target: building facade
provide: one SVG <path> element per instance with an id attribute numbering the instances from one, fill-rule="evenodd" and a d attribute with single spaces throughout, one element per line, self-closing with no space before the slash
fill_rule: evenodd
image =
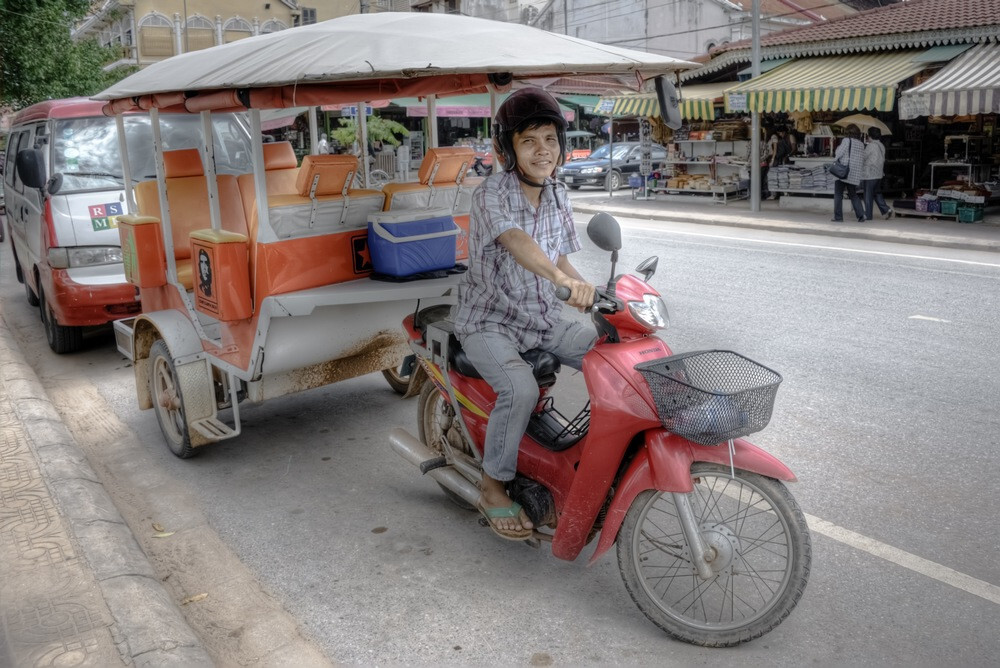
<path id="1" fill-rule="evenodd" d="M 121 57 L 107 67 L 112 68 L 125 65 L 144 66 L 180 53 L 194 51 L 260 34 L 274 32 L 301 25 L 305 25 L 363 11 L 387 11 L 401 5 L 397 0 L 262 0 L 251 2 L 243 0 L 106 0 L 93 3 L 93 10 L 75 26 L 72 32 L 74 39 L 95 38 L 103 45 L 120 50 Z"/>

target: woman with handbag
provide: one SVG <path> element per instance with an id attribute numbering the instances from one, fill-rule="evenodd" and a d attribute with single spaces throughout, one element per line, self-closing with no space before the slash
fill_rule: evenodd
<path id="1" fill-rule="evenodd" d="M 866 222 L 865 214 L 862 201 L 857 192 L 857 187 L 861 182 L 864 151 L 864 145 L 860 139 L 860 129 L 855 125 L 851 124 L 845 128 L 845 137 L 838 146 L 835 153 L 836 163 L 847 166 L 847 174 L 838 177 L 834 184 L 834 213 L 833 222 L 843 222 L 843 197 L 845 189 L 851 200 L 853 208 L 859 222 Z"/>

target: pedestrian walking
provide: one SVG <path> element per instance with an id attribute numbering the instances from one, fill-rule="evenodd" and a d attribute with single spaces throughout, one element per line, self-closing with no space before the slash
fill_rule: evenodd
<path id="1" fill-rule="evenodd" d="M 865 215 L 869 220 L 873 219 L 873 206 L 877 205 L 883 217 L 888 220 L 894 216 L 894 210 L 886 203 L 881 190 L 881 184 L 884 174 L 885 148 L 881 140 L 881 130 L 876 127 L 870 127 L 867 133 L 868 141 L 864 149 L 862 175 L 862 184 L 864 197 Z"/>
<path id="2" fill-rule="evenodd" d="M 848 166 L 848 173 L 834 182 L 834 213 L 833 222 L 843 222 L 843 197 L 845 190 L 850 199 L 855 213 L 859 222 L 866 222 L 865 213 L 861 199 L 858 194 L 857 187 L 861 184 L 864 153 L 864 145 L 860 138 L 860 129 L 853 124 L 846 126 L 845 137 L 838 146 L 835 153 L 836 161 Z"/>

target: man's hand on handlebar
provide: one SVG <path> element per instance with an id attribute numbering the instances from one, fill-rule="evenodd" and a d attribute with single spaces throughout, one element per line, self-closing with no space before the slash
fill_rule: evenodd
<path id="1" fill-rule="evenodd" d="M 582 312 L 588 312 L 594 303 L 596 296 L 596 291 L 595 286 L 584 281 L 566 277 L 566 279 L 557 284 L 557 297 L 564 300 L 569 306 L 573 306 Z M 569 293 L 567 296 L 567 289 Z"/>

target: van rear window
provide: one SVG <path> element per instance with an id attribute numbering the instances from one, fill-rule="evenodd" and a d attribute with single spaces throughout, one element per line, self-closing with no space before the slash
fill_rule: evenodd
<path id="1" fill-rule="evenodd" d="M 115 119 L 108 116 L 57 120 L 51 138 L 51 173 L 64 175 L 60 193 L 94 190 L 111 190 L 124 187 Z M 233 115 L 214 115 L 213 120 L 213 138 L 217 173 L 238 174 L 252 171 L 249 136 L 246 126 Z M 150 120 L 148 116 L 135 116 L 125 118 L 125 132 L 129 155 L 131 175 L 134 182 L 155 178 L 155 167 Z M 199 147 L 200 117 L 195 115 L 165 114 L 160 116 L 163 150 Z"/>

